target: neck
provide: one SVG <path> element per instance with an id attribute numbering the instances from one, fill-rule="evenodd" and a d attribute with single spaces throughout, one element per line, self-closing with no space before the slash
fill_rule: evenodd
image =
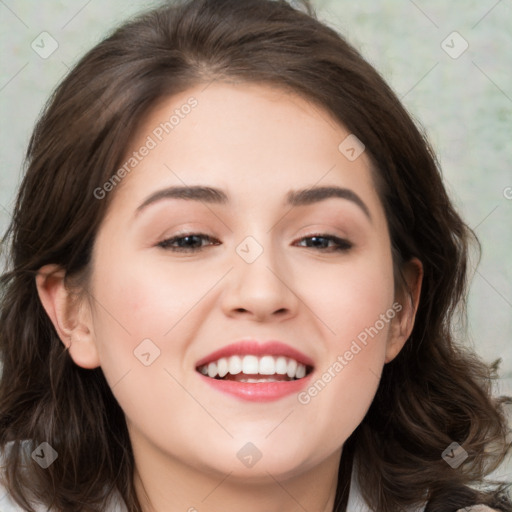
<path id="1" fill-rule="evenodd" d="M 234 473 L 223 474 L 197 467 L 193 467 L 168 455 L 163 455 L 153 448 L 139 445 L 139 449 L 134 449 L 135 463 L 135 487 L 143 512 L 211 512 L 221 510 L 225 512 L 262 512 L 295 512 L 300 509 L 321 512 L 333 512 L 338 481 L 338 472 L 341 450 L 336 452 L 316 466 L 308 470 L 284 478 L 265 472 L 255 479 L 239 476 Z"/>

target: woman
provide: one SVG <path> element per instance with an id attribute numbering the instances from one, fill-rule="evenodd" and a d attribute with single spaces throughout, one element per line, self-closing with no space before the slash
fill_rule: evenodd
<path id="1" fill-rule="evenodd" d="M 503 461 L 507 447 L 506 399 L 490 395 L 490 379 L 494 372 L 454 340 L 450 327 L 455 310 L 464 301 L 468 244 L 473 237 L 448 198 L 430 148 L 383 79 L 335 32 L 284 2 L 261 0 L 193 0 L 155 10 L 124 26 L 88 53 L 62 82 L 37 125 L 28 150 L 28 166 L 11 226 L 13 270 L 4 276 L 0 342 L 3 371 L 0 387 L 1 445 L 4 451 L 3 484 L 21 511 L 32 505 L 57 510 L 126 510 L 131 511 L 229 510 L 394 511 L 454 511 L 476 506 L 512 511 L 504 485 L 485 485 L 484 477 Z"/>

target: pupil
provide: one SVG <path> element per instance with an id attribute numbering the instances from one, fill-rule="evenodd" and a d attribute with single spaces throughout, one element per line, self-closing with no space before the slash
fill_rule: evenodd
<path id="1" fill-rule="evenodd" d="M 199 243 L 200 246 L 201 242 L 200 238 L 196 235 L 190 235 L 185 237 L 182 240 L 183 245 L 189 246 L 194 245 L 192 246 L 196 246 L 199 244 L 190 243 L 186 243 L 186 241 L 194 240 Z"/>
<path id="2" fill-rule="evenodd" d="M 325 239 L 322 237 L 311 237 L 311 239 L 310 239 L 314 246 L 324 246 L 325 248 Z"/>

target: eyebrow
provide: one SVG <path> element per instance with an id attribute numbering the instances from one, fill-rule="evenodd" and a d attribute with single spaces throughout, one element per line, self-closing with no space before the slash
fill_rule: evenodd
<path id="1" fill-rule="evenodd" d="M 219 204 L 224 205 L 229 203 L 229 197 L 223 190 L 212 187 L 195 185 L 197 186 L 175 186 L 156 191 L 146 198 L 137 208 L 135 213 L 137 214 L 150 205 L 165 199 L 174 199 L 198 201 L 211 204 Z M 323 201 L 332 198 L 338 198 L 350 201 L 357 205 L 364 213 L 371 222 L 372 218 L 369 209 L 362 199 L 354 192 L 350 189 L 334 186 L 327 186 L 296 190 L 292 190 L 287 193 L 286 200 L 286 204 L 292 206 L 304 206 Z"/>

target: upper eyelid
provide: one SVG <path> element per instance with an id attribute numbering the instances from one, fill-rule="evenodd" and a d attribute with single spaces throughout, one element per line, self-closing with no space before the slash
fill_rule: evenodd
<path id="1" fill-rule="evenodd" d="M 184 238 L 188 236 L 199 236 L 210 239 L 217 240 L 217 237 L 214 236 L 205 232 L 193 231 L 185 231 L 181 232 L 178 232 L 172 235 L 165 237 L 160 241 L 166 241 L 174 239 Z M 347 241 L 349 240 L 345 238 L 341 235 L 338 235 L 331 233 L 319 230 L 313 232 L 300 235 L 297 240 L 316 236 L 320 237 L 328 237 L 335 238 Z"/>

